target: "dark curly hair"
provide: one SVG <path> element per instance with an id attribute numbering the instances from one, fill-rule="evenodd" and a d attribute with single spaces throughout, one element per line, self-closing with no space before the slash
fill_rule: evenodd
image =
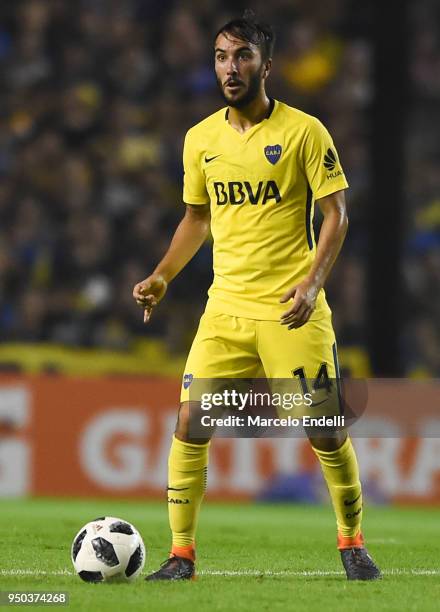
<path id="1" fill-rule="evenodd" d="M 265 61 L 272 57 L 275 43 L 275 35 L 272 27 L 266 24 L 258 22 L 255 14 L 252 10 L 248 9 L 244 11 L 242 18 L 231 20 L 219 29 L 216 34 L 214 40 L 221 34 L 230 35 L 244 41 L 258 46 L 260 49 L 262 60 Z"/>

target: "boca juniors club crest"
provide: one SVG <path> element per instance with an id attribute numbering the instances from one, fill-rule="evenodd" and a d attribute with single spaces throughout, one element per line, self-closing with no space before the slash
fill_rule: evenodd
<path id="1" fill-rule="evenodd" d="M 183 381 L 183 385 L 184 389 L 188 389 L 191 384 L 193 380 L 193 374 L 184 374 Z"/>
<path id="2" fill-rule="evenodd" d="M 275 165 L 281 157 L 282 149 L 281 145 L 277 144 L 275 145 L 268 145 L 264 148 L 264 152 L 267 159 L 272 165 Z"/>

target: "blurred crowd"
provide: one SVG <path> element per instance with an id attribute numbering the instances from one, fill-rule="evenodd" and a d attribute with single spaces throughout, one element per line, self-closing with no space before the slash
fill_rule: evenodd
<path id="1" fill-rule="evenodd" d="M 412 98 L 410 109 L 407 142 L 407 195 L 408 213 L 406 221 L 405 255 L 402 268 L 406 291 L 406 324 L 403 345 L 407 373 L 417 376 L 440 376 L 440 138 L 440 4 L 435 0 L 425 0 L 419 3 L 412 3 L 410 16 L 412 28 L 411 63 Z"/>
<path id="2" fill-rule="evenodd" d="M 184 274 L 171 284 L 168 296 L 154 314 L 148 329 L 142 324 L 142 315 L 131 296 L 133 285 L 148 275 L 164 252 L 173 231 L 184 213 L 181 197 L 183 136 L 188 128 L 221 106 L 213 71 L 212 35 L 220 25 L 241 13 L 248 3 L 213 0 L 162 0 L 161 4 L 148 0 L 17 0 L 0 4 L 0 334 L 2 341 L 48 342 L 127 349 L 139 335 L 161 336 L 175 353 L 185 351 L 195 330 L 211 278 L 211 245 L 204 246 Z M 273 96 L 319 117 L 332 133 L 350 183 L 349 204 L 351 225 L 348 239 L 328 287 L 339 344 L 364 346 L 367 334 L 364 292 L 368 238 L 365 221 L 368 208 L 369 165 L 368 161 L 369 105 L 372 95 L 370 18 L 364 4 L 348 0 L 271 0 L 251 3 L 261 17 L 274 25 L 278 39 L 268 91 Z M 415 14 L 411 66 L 414 93 L 408 143 L 408 208 L 406 252 L 402 273 L 406 283 L 408 328 L 403 340 L 407 370 L 440 374 L 438 333 L 439 305 L 440 247 L 440 152 L 433 125 L 437 126 L 440 91 L 439 19 L 431 19 L 436 4 L 430 0 L 419 0 Z"/>

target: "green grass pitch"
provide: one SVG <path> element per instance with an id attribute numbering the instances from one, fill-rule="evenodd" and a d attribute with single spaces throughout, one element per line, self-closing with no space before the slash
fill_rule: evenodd
<path id="1" fill-rule="evenodd" d="M 198 581 L 182 583 L 147 583 L 140 579 L 132 584 L 85 584 L 73 573 L 70 558 L 70 547 L 73 536 L 83 524 L 97 516 L 106 515 L 119 516 L 135 524 L 142 534 L 148 551 L 145 572 L 155 570 L 166 557 L 169 544 L 166 507 L 156 502 L 124 502 L 112 500 L 60 500 L 37 499 L 28 501 L 0 500 L 0 590 L 68 591 L 71 603 L 63 609 L 98 612 L 134 610 L 179 611 L 244 610 L 248 611 L 279 610 L 367 611 L 438 610 L 440 601 L 439 512 L 435 509 L 379 507 L 366 507 L 364 527 L 368 547 L 385 574 L 383 580 L 370 583 L 347 582 L 336 550 L 333 513 L 330 507 L 256 504 L 205 504 L 202 510 L 198 540 Z"/>

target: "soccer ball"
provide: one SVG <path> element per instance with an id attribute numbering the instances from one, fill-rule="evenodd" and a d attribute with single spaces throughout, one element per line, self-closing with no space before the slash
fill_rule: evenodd
<path id="1" fill-rule="evenodd" d="M 139 533 L 131 523 L 114 517 L 100 517 L 88 523 L 78 532 L 73 541 L 71 551 L 71 556 L 74 567 L 81 579 L 87 582 L 99 582 L 109 580 L 116 580 L 131 581 L 138 577 L 144 567 L 145 559 L 145 549 L 143 541 Z"/>

